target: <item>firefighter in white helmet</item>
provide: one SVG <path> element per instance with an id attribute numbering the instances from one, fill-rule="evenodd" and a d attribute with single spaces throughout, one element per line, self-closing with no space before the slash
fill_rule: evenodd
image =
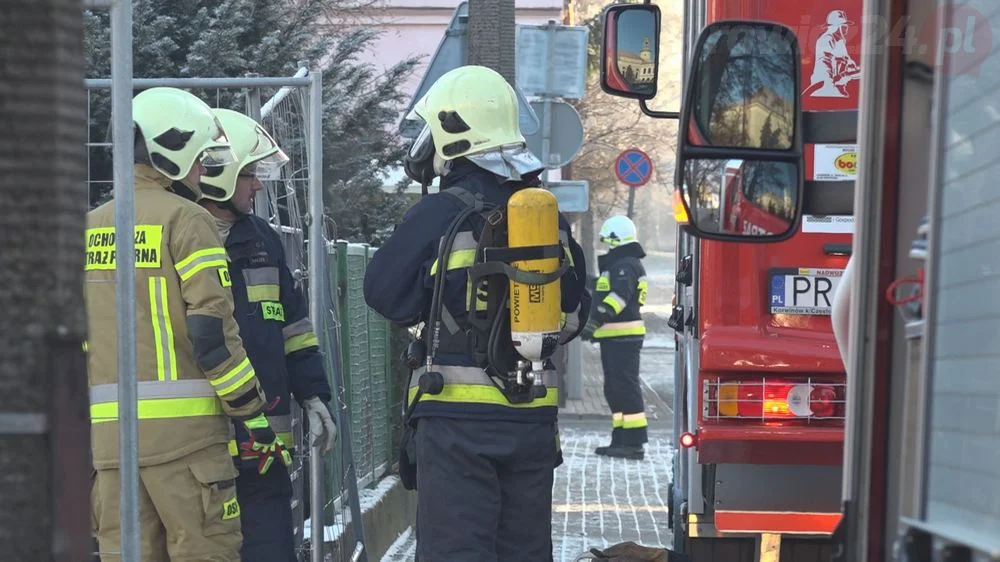
<path id="1" fill-rule="evenodd" d="M 644 445 L 647 441 L 647 424 L 639 376 L 641 350 L 646 332 L 640 309 L 645 302 L 648 287 L 642 260 L 646 254 L 637 239 L 636 226 L 627 216 L 615 215 L 604 221 L 599 233 L 600 241 L 610 249 L 598 259 L 600 275 L 597 281 L 588 322 L 581 337 L 599 342 L 604 376 L 604 393 L 612 414 L 612 436 L 610 445 L 597 448 L 596 454 L 629 459 L 644 459 Z"/>
<path id="2" fill-rule="evenodd" d="M 136 278 L 138 411 L 139 519 L 143 562 L 175 560 L 239 561 L 242 537 L 235 479 L 237 473 L 227 449 L 231 420 L 243 424 L 254 438 L 254 451 L 265 458 L 280 456 L 282 452 L 262 411 L 268 402 L 244 349 L 233 314 L 227 259 L 212 216 L 194 201 L 200 197 L 200 178 L 206 165 L 224 165 L 235 161 L 225 132 L 209 106 L 190 93 L 172 88 L 149 88 L 132 100 L 135 129 L 135 230 L 134 234 Z M 96 471 L 93 493 L 96 532 L 103 562 L 120 561 L 118 378 L 117 363 L 116 270 L 114 205 L 110 201 L 87 214 L 85 292 L 89 326 L 88 361 L 93 460 Z"/>
<path id="3" fill-rule="evenodd" d="M 510 251 L 519 236 L 537 225 L 514 227 L 516 215 L 540 210 L 515 206 L 533 200 L 550 210 L 552 245 L 539 248 L 539 257 L 552 256 L 569 263 L 559 280 L 561 297 L 555 300 L 556 335 L 538 340 L 550 349 L 577 336 L 586 313 L 584 256 L 549 192 L 532 188 L 544 166 L 528 150 L 518 124 L 518 104 L 514 89 L 497 73 L 482 66 L 463 66 L 441 76 L 414 108 L 412 117 L 420 116 L 426 124 L 404 160 L 408 176 L 426 185 L 439 176 L 441 192 L 427 195 L 411 207 L 367 267 L 363 292 L 370 307 L 397 324 L 410 327 L 424 321 L 423 338 L 412 345 L 414 359 L 408 399 L 408 431 L 401 454 L 401 472 L 406 486 L 418 489 L 417 558 L 424 561 L 541 561 L 552 560 L 551 509 L 553 470 L 560 461 L 557 439 L 558 396 L 551 366 L 538 374 L 548 391 L 535 395 L 501 376 L 518 367 L 507 312 L 490 315 L 496 302 L 505 302 L 509 284 L 471 285 L 483 254 L 476 246 L 502 245 L 484 214 L 501 219 L 502 214 L 472 212 L 489 205 L 508 214 Z M 536 285 L 540 301 L 546 301 L 550 285 Z M 478 329 L 484 323 L 490 327 L 490 338 Z M 560 309 L 567 324 L 559 330 Z M 495 382 L 499 378 L 511 383 L 510 387 Z"/>
<path id="4" fill-rule="evenodd" d="M 235 302 L 235 314 L 242 336 L 254 344 L 246 349 L 262 386 L 272 402 L 266 416 L 280 443 L 293 451 L 290 393 L 304 409 L 312 442 L 321 444 L 323 455 L 331 451 L 337 432 L 329 406 L 331 393 L 315 334 L 309 317 L 306 299 L 290 273 L 280 236 L 267 221 L 253 214 L 255 194 L 264 187 L 260 180 L 276 174 L 290 160 L 263 127 L 250 117 L 229 109 L 214 109 L 230 140 L 237 161 L 225 166 L 208 168 L 200 183 L 204 198 L 199 202 L 214 216 L 230 260 L 230 282 Z M 244 538 L 241 562 L 296 562 L 293 515 L 291 506 L 292 486 L 288 468 L 289 456 L 281 463 L 261 464 L 260 454 L 250 446 L 252 438 L 240 424 L 233 424 L 234 438 L 230 443 L 230 450 L 240 470 L 236 483 Z"/>

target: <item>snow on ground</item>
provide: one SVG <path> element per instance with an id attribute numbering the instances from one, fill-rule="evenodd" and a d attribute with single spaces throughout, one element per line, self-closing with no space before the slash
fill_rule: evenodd
<path id="1" fill-rule="evenodd" d="M 560 422 L 560 435 L 565 463 L 556 469 L 553 490 L 552 527 L 554 562 L 574 562 L 589 549 L 631 540 L 646 546 L 670 546 L 673 534 L 669 531 L 668 487 L 672 477 L 672 461 L 675 450 L 671 444 L 672 415 L 667 411 L 649 411 L 651 425 L 645 460 L 629 461 L 598 456 L 592 451 L 610 440 L 610 429 L 605 420 Z M 649 283 L 649 294 L 643 312 L 647 327 L 641 362 L 641 377 L 644 385 L 655 392 L 668 407 L 672 404 L 674 379 L 674 332 L 666 324 L 672 309 L 674 274 L 674 256 L 672 252 L 650 252 L 644 263 Z M 416 544 L 415 534 L 411 528 L 403 532 L 382 558 L 382 562 L 410 562 L 414 559 Z M 601 370 L 598 346 L 585 343 L 582 350 L 584 368 Z M 599 389 L 602 376 L 590 372 L 586 380 L 595 380 Z"/>
<path id="2" fill-rule="evenodd" d="M 408 527 L 396 540 L 389 548 L 381 560 L 384 562 L 408 562 L 414 560 L 415 556 L 416 544 L 415 534 L 412 527 Z"/>
<path id="3" fill-rule="evenodd" d="M 358 491 L 361 513 L 367 512 L 377 505 L 399 480 L 397 475 L 390 475 L 381 479 L 374 488 L 363 488 Z M 350 525 L 352 521 L 348 505 L 335 514 L 338 519 L 334 524 L 325 526 L 324 531 L 324 541 L 333 542 L 341 537 L 346 525 Z M 311 519 L 307 518 L 304 522 L 304 537 L 311 538 Z"/>
<path id="4" fill-rule="evenodd" d="M 672 478 L 671 469 L 674 450 L 670 443 L 670 432 L 666 430 L 651 430 L 644 461 L 616 459 L 595 455 L 592 450 L 610 441 L 610 431 L 568 427 L 560 427 L 563 448 L 564 464 L 557 469 L 553 493 L 553 535 L 554 559 L 558 562 L 571 562 L 592 547 L 600 547 L 631 540 L 646 546 L 668 546 L 672 538 L 667 527 L 668 515 L 668 486 Z"/>
<path id="5" fill-rule="evenodd" d="M 556 470 L 553 491 L 552 527 L 554 562 L 573 562 L 592 547 L 603 547 L 630 539 L 646 546 L 669 546 L 673 537 L 667 527 L 669 515 L 667 494 L 674 450 L 670 443 L 670 429 L 652 429 L 644 461 L 629 461 L 598 456 L 592 450 L 609 440 L 608 431 L 579 427 L 561 427 L 560 431 L 563 447 L 564 463 Z M 416 542 L 411 528 L 401 534 L 383 558 L 381 562 L 409 562 L 413 560 Z"/>

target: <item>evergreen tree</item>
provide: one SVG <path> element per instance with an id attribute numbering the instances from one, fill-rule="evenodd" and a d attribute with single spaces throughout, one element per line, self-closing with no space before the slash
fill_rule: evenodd
<path id="1" fill-rule="evenodd" d="M 762 128 L 760 138 L 760 148 L 779 148 L 781 140 L 779 137 L 779 131 L 774 130 L 772 123 L 771 115 L 769 114 Z"/>
<path id="2" fill-rule="evenodd" d="M 404 60 L 380 74 L 374 66 L 358 61 L 359 55 L 372 45 L 379 32 L 370 25 L 344 23 L 362 19 L 365 0 L 146 0 L 136 3 L 134 11 L 134 76 L 146 78 L 169 77 L 242 77 L 251 72 L 261 76 L 281 77 L 294 75 L 301 60 L 319 62 L 323 75 L 323 180 L 328 214 L 337 222 L 339 238 L 378 244 L 380 237 L 401 215 L 409 202 L 403 195 L 381 191 L 383 169 L 398 164 L 405 149 L 393 131 L 406 98 L 399 86 L 416 64 L 416 59 Z M 110 76 L 110 41 L 108 12 L 85 12 L 87 77 L 104 78 Z M 110 117 L 110 91 L 93 91 L 91 95 L 90 142 L 107 142 Z M 242 89 L 192 91 L 212 106 L 244 111 L 246 100 Z M 110 158 L 106 150 L 91 150 L 91 178 L 111 179 Z M 92 205 L 110 197 L 110 180 L 104 189 L 91 189 Z M 277 88 L 261 93 L 263 102 L 276 92 Z M 290 154 L 301 147 L 282 146 Z"/>

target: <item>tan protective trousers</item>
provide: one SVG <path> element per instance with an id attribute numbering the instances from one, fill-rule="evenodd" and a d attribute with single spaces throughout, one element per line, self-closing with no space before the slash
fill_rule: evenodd
<path id="1" fill-rule="evenodd" d="M 239 562 L 242 539 L 239 505 L 236 498 L 235 478 L 238 474 L 225 444 L 217 444 L 176 460 L 139 469 L 139 524 L 141 535 L 141 562 Z M 92 492 L 94 523 L 102 562 L 123 562 L 120 554 L 119 469 L 97 470 Z"/>

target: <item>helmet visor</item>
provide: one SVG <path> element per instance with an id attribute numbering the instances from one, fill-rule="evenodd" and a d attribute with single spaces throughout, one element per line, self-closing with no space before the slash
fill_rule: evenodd
<path id="1" fill-rule="evenodd" d="M 257 178 L 261 180 L 281 180 L 280 169 L 291 160 L 286 155 L 279 147 L 276 151 L 263 158 L 252 163 L 248 168 L 252 167 Z"/>
<path id="2" fill-rule="evenodd" d="M 201 163 L 206 167 L 219 166 L 224 166 L 238 161 L 230 146 L 226 145 L 221 146 L 211 146 L 206 148 L 203 152 L 200 159 Z"/>
<path id="3" fill-rule="evenodd" d="M 415 161 L 422 161 L 433 155 L 433 146 L 430 127 L 428 125 L 424 125 L 419 134 L 413 142 L 408 152 L 409 158 Z"/>

